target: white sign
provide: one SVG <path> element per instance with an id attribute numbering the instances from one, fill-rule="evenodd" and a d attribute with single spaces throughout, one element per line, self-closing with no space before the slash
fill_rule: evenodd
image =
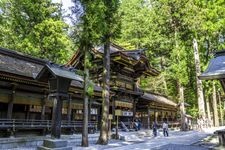
<path id="1" fill-rule="evenodd" d="M 133 116 L 133 112 L 127 111 L 122 111 L 122 116 Z"/>
<path id="2" fill-rule="evenodd" d="M 91 108 L 90 114 L 91 113 L 93 115 L 97 115 L 97 109 L 95 108 Z"/>

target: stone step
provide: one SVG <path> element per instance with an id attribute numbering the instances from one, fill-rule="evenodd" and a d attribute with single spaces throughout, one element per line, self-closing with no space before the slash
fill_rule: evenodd
<path id="1" fill-rule="evenodd" d="M 129 140 L 129 142 L 138 141 L 142 141 L 137 135 L 133 134 L 131 135 L 120 135 L 120 140 L 123 140 L 128 142 Z"/>
<path id="2" fill-rule="evenodd" d="M 51 148 L 55 148 L 66 147 L 67 145 L 67 141 L 66 140 L 54 139 L 45 139 L 43 145 L 45 147 Z"/>

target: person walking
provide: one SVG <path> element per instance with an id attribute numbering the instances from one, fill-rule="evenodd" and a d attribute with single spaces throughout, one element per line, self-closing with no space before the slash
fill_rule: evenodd
<path id="1" fill-rule="evenodd" d="M 155 121 L 152 126 L 154 138 L 155 137 L 157 136 L 157 123 Z"/>
<path id="2" fill-rule="evenodd" d="M 167 136 L 168 138 L 168 125 L 166 121 L 164 121 L 163 124 L 163 132 L 164 136 Z"/>

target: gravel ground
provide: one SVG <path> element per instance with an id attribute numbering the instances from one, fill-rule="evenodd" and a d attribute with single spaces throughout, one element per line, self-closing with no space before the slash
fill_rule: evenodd
<path id="1" fill-rule="evenodd" d="M 96 145 L 95 142 L 97 140 L 98 134 L 91 135 L 89 136 L 93 139 L 90 143 L 89 147 L 85 148 L 81 147 L 77 144 L 73 146 L 73 150 L 124 150 L 128 149 L 137 150 L 203 150 L 212 149 L 221 150 L 225 148 L 218 147 L 218 140 L 216 136 L 212 136 L 214 131 L 218 129 L 225 128 L 225 127 L 222 127 L 218 128 L 213 128 L 202 131 L 188 131 L 184 132 L 178 131 L 170 131 L 169 133 L 169 137 L 163 137 L 161 131 L 158 137 L 145 137 L 141 138 L 141 140 L 128 141 L 116 140 L 110 140 L 108 145 Z M 19 148 L 9 149 L 12 150 L 36 150 L 36 148 L 32 147 L 27 147 L 25 148 Z M 122 134 L 126 136 L 130 136 L 134 134 L 137 134 L 137 132 L 126 132 L 128 133 L 123 132 Z M 68 141 L 76 137 L 80 138 L 82 136 L 80 135 L 74 135 L 68 139 Z"/>

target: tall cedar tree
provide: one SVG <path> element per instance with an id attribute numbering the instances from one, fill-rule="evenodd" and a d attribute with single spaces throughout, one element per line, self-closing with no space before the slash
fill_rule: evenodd
<path id="1" fill-rule="evenodd" d="M 82 137 L 82 141 L 81 145 L 85 147 L 88 147 L 88 113 L 89 115 L 88 110 L 89 94 L 91 93 L 88 93 L 90 87 L 89 70 L 92 66 L 91 61 L 90 52 L 94 45 L 99 44 L 99 40 L 102 35 L 102 30 L 101 24 L 102 20 L 101 16 L 103 15 L 104 7 L 104 6 L 100 0 L 93 1 L 91 0 L 73 0 L 74 6 L 73 8 L 72 6 L 72 11 L 77 18 L 74 20 L 77 20 L 76 25 L 75 23 L 76 29 L 76 30 L 73 38 L 80 44 L 79 48 L 82 53 L 83 53 L 84 59 L 84 90 L 83 97 L 84 95 L 83 108 L 83 124 Z M 77 14 L 81 14 L 81 16 L 77 16 Z"/>
<path id="2" fill-rule="evenodd" d="M 109 114 L 109 109 L 110 89 L 110 42 L 113 38 L 117 36 L 120 30 L 119 31 L 120 24 L 118 14 L 119 16 L 118 10 L 120 2 L 119 0 L 103 0 L 104 5 L 105 7 L 103 25 L 104 25 L 103 32 L 104 53 L 103 68 L 103 83 L 102 102 L 102 114 L 101 127 L 99 139 L 98 138 L 97 144 L 101 144 L 104 145 L 108 144 L 109 131 L 109 120 L 108 122 Z"/>

